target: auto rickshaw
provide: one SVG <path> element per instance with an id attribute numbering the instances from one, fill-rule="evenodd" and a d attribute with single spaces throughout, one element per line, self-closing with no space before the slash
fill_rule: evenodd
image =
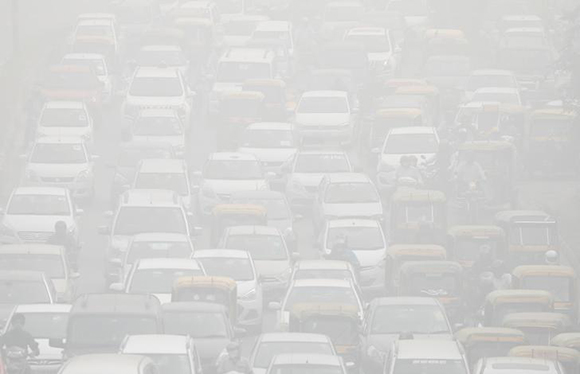
<path id="1" fill-rule="evenodd" d="M 452 259 L 460 263 L 466 269 L 470 269 L 479 258 L 483 248 L 488 246 L 492 260 L 503 257 L 505 249 L 505 234 L 500 227 L 494 226 L 461 225 L 451 227 L 448 231 L 448 235 L 447 248 Z"/>
<path id="2" fill-rule="evenodd" d="M 267 225 L 267 212 L 266 208 L 260 205 L 250 204 L 219 204 L 214 207 L 212 211 L 210 242 L 213 247 L 217 246 L 219 239 L 226 228 L 239 225 Z"/>
<path id="3" fill-rule="evenodd" d="M 512 283 L 514 288 L 525 289 L 539 289 L 549 291 L 554 297 L 554 311 L 571 316 L 572 321 L 576 321 L 578 308 L 578 282 L 576 274 L 573 268 L 566 266 L 542 265 L 523 265 L 517 267 L 512 271 L 513 277 Z"/>
<path id="4" fill-rule="evenodd" d="M 580 352 L 580 332 L 567 332 L 556 335 L 550 340 L 550 345 L 554 346 L 572 348 Z"/>
<path id="5" fill-rule="evenodd" d="M 560 362 L 564 368 L 566 374 L 578 374 L 580 367 L 580 352 L 572 348 L 544 345 L 521 345 L 511 349 L 508 354 L 508 356 L 515 357 L 520 357 L 537 358 L 556 361 Z"/>
<path id="6" fill-rule="evenodd" d="M 243 85 L 243 91 L 261 92 L 264 96 L 263 107 L 263 111 L 261 116 L 263 121 L 285 121 L 288 116 L 289 107 L 285 81 L 278 79 L 255 79 L 245 81 Z"/>
<path id="7" fill-rule="evenodd" d="M 444 261 L 447 257 L 447 253 L 444 247 L 438 245 L 426 244 L 397 244 L 389 247 L 386 252 L 385 261 L 385 287 L 388 295 L 394 295 L 398 288 L 399 280 L 399 272 L 400 268 L 404 263 L 414 261 Z"/>
<path id="8" fill-rule="evenodd" d="M 391 196 L 390 224 L 391 230 L 391 241 L 394 243 L 429 243 L 434 244 L 444 243 L 446 228 L 446 198 L 443 192 L 434 190 L 400 189 Z"/>
<path id="9" fill-rule="evenodd" d="M 301 303 L 293 306 L 290 312 L 289 332 L 297 332 L 322 334 L 330 337 L 337 352 L 346 362 L 359 363 L 359 351 L 360 317 L 357 308 L 351 305 L 323 303 Z"/>
<path id="10" fill-rule="evenodd" d="M 174 282 L 171 299 L 171 302 L 182 301 L 191 301 L 210 302 L 219 304 L 225 306 L 233 326 L 237 325 L 237 283 L 233 280 L 227 277 L 207 276 L 194 276 L 190 277 L 180 277 Z"/>
<path id="11" fill-rule="evenodd" d="M 469 43 L 463 31 L 458 29 L 429 29 L 425 31 L 424 38 L 425 45 L 424 43 L 425 62 L 430 56 L 455 55 L 469 55 Z"/>
<path id="12" fill-rule="evenodd" d="M 518 329 L 524 332 L 529 343 L 535 345 L 549 345 L 552 337 L 564 332 L 569 331 L 572 327 L 572 323 L 569 317 L 560 313 L 549 312 L 537 313 L 528 312 L 524 313 L 514 313 L 508 314 L 503 318 L 502 326 L 505 327 Z"/>
<path id="13" fill-rule="evenodd" d="M 549 292 L 541 290 L 516 290 L 511 289 L 507 290 L 496 290 L 487 294 L 484 304 L 483 317 L 483 326 L 500 326 L 505 316 L 509 314 L 521 312 L 552 312 L 553 308 L 554 298 Z"/>
<path id="14" fill-rule="evenodd" d="M 498 212 L 495 217 L 496 224 L 505 230 L 507 241 L 507 262 L 514 267 L 518 265 L 541 264 L 545 264 L 545 253 L 550 250 L 559 251 L 557 228 L 556 221 L 546 213 L 542 211 L 518 210 L 504 211 Z"/>
<path id="15" fill-rule="evenodd" d="M 469 141 L 460 145 L 458 158 L 460 162 L 465 158 L 467 154 L 473 154 L 477 162 L 481 165 L 485 172 L 486 176 L 486 181 L 484 187 L 486 197 L 487 209 L 497 210 L 502 209 L 509 209 L 515 202 L 514 183 L 514 179 L 516 167 L 516 150 L 514 146 L 511 142 L 503 141 Z"/>
<path id="16" fill-rule="evenodd" d="M 224 92 L 221 96 L 219 104 L 219 115 L 217 132 L 218 136 L 217 138 L 222 147 L 236 146 L 242 131 L 251 123 L 260 122 L 265 98 L 264 93 L 253 91 L 243 91 L 239 92 Z"/>
<path id="17" fill-rule="evenodd" d="M 518 105 L 513 105 L 490 102 L 470 102 L 461 106 L 455 118 L 455 124 L 456 130 L 465 129 L 473 140 L 497 140 L 504 136 L 508 136 L 517 141 L 521 138 L 524 130 L 525 114 L 525 107 Z"/>
<path id="18" fill-rule="evenodd" d="M 525 334 L 521 331 L 516 329 L 496 327 L 468 327 L 460 330 L 455 333 L 455 338 L 462 344 L 465 349 L 468 361 L 471 368 L 475 365 L 479 359 L 489 357 L 504 357 L 513 347 L 526 344 L 526 339 Z"/>
<path id="19" fill-rule="evenodd" d="M 402 264 L 400 268 L 399 283 L 397 294 L 400 296 L 429 296 L 437 298 L 445 308 L 451 321 L 457 322 L 462 319 L 462 300 L 464 288 L 463 279 L 463 269 L 459 263 L 452 261 L 413 261 Z"/>
<path id="20" fill-rule="evenodd" d="M 407 95 L 416 95 L 423 96 L 427 99 L 428 105 L 428 112 L 425 116 L 427 117 L 425 122 L 429 125 L 435 125 L 440 122 L 441 108 L 440 92 L 436 86 L 428 84 L 423 84 L 419 85 L 405 85 L 397 88 L 394 94 Z"/>
<path id="21" fill-rule="evenodd" d="M 561 107 L 536 110 L 532 112 L 529 118 L 524 139 L 524 146 L 525 164 L 529 172 L 541 172 L 546 174 L 550 174 L 556 172 L 571 171 L 571 168 L 576 168 L 578 157 L 578 147 L 580 138 L 577 126 L 574 126 L 577 119 L 577 113 Z"/>

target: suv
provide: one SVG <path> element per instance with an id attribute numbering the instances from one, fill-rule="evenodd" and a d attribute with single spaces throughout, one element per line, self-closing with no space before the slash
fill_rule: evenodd
<path id="1" fill-rule="evenodd" d="M 384 369 L 384 374 L 405 374 L 411 372 L 419 372 L 424 373 L 435 372 L 459 374 L 467 374 L 470 372 L 464 350 L 459 342 L 451 340 L 447 341 L 443 340 L 402 340 L 395 341 L 385 362 Z"/>

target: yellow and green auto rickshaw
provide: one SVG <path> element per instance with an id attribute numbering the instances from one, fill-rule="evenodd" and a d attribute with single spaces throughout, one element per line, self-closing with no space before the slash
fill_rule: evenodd
<path id="1" fill-rule="evenodd" d="M 573 322 L 577 320 L 578 306 L 578 283 L 577 276 L 573 268 L 567 266 L 549 265 L 522 265 L 517 267 L 512 271 L 513 277 L 512 283 L 514 288 L 523 289 L 536 289 L 545 290 L 551 293 L 554 297 L 554 311 L 565 314 L 570 316 Z"/>
<path id="2" fill-rule="evenodd" d="M 535 345 L 549 345 L 552 337 L 564 332 L 570 331 L 572 327 L 572 323 L 569 317 L 561 313 L 547 312 L 524 312 L 522 313 L 515 313 L 507 314 L 502 321 L 502 326 L 505 327 L 518 329 L 524 332 L 529 343 Z"/>
<path id="3" fill-rule="evenodd" d="M 550 342 L 550 345 L 562 347 L 573 348 L 580 352 L 580 332 L 564 332 L 553 337 Z"/>
<path id="4" fill-rule="evenodd" d="M 564 368 L 566 374 L 578 374 L 580 367 L 580 352 L 572 348 L 544 345 L 521 345 L 511 349 L 508 354 L 508 356 L 515 357 L 521 357 L 545 359 L 559 362 Z"/>
<path id="5" fill-rule="evenodd" d="M 191 277 L 180 277 L 174 282 L 171 300 L 172 302 L 183 301 L 193 301 L 217 303 L 225 307 L 231 320 L 233 327 L 237 322 L 237 284 L 232 278 L 212 276 L 193 276 Z"/>
<path id="6" fill-rule="evenodd" d="M 451 258 L 459 263 L 466 269 L 470 269 L 479 258 L 483 250 L 488 250 L 492 260 L 504 257 L 505 247 L 505 235 L 502 229 L 498 226 L 470 225 L 452 226 L 448 231 L 447 249 Z"/>
<path id="7" fill-rule="evenodd" d="M 254 225 L 267 226 L 267 211 L 264 206 L 252 204 L 219 204 L 214 207 L 212 211 L 210 234 L 210 242 L 213 247 L 216 247 L 223 233 L 228 227 L 242 225 Z"/>
<path id="8" fill-rule="evenodd" d="M 548 292 L 543 290 L 510 290 L 496 290 L 491 292 L 486 296 L 484 304 L 484 319 L 483 324 L 486 326 L 500 326 L 505 316 L 509 314 L 521 312 L 553 312 L 554 297 Z"/>
<path id="9" fill-rule="evenodd" d="M 470 367 L 473 367 L 479 359 L 490 357 L 501 357 L 506 356 L 513 347 L 526 344 L 526 339 L 525 334 L 521 331 L 516 329 L 497 327 L 468 327 L 460 330 L 455 333 L 455 338 L 464 346 Z"/>
<path id="10" fill-rule="evenodd" d="M 411 243 L 444 244 L 447 226 L 447 221 L 446 198 L 444 192 L 433 190 L 406 189 L 396 191 L 391 197 L 390 223 L 392 243 Z"/>

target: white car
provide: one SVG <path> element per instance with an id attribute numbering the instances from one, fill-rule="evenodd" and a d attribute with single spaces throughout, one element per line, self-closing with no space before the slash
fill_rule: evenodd
<path id="1" fill-rule="evenodd" d="M 165 65 L 167 67 L 176 69 L 185 77 L 188 73 L 190 64 L 184 51 L 179 45 L 145 45 L 139 50 L 136 61 L 138 67 L 151 67 L 153 68 Z"/>
<path id="2" fill-rule="evenodd" d="M 260 331 L 262 327 L 263 303 L 263 295 L 262 288 L 257 271 L 250 253 L 242 250 L 226 249 L 207 249 L 203 250 L 196 250 L 192 257 L 202 265 L 208 276 L 214 276 L 227 277 L 233 279 L 237 284 L 238 310 L 238 321 L 241 326 L 245 328 L 250 328 L 256 331 Z"/>
<path id="3" fill-rule="evenodd" d="M 106 58 L 103 55 L 95 53 L 69 53 L 64 56 L 61 63 L 65 65 L 88 66 L 93 69 L 97 77 L 102 84 L 102 102 L 106 104 L 110 103 L 113 95 L 113 78 L 109 69 Z"/>
<path id="4" fill-rule="evenodd" d="M 274 20 L 268 20 L 258 23 L 251 37 L 251 39 L 255 41 L 266 40 L 277 40 L 283 42 L 291 58 L 294 54 L 294 45 L 292 23 L 288 21 Z"/>
<path id="5" fill-rule="evenodd" d="M 390 34 L 389 30 L 382 27 L 356 27 L 347 31 L 343 39 L 348 42 L 355 42 L 363 45 L 367 53 L 367 56 L 372 69 L 384 77 L 390 77 L 394 76 L 397 67 L 396 52 Z"/>
<path id="6" fill-rule="evenodd" d="M 373 149 L 373 152 L 379 153 L 379 157 L 378 170 L 385 171 L 394 171 L 400 164 L 400 160 L 402 156 L 415 156 L 420 161 L 434 157 L 439 148 L 439 138 L 435 127 L 414 126 L 412 127 L 394 128 L 390 130 L 381 149 Z"/>
<path id="7" fill-rule="evenodd" d="M 487 87 L 509 88 L 518 89 L 518 82 L 516 77 L 513 72 L 507 70 L 489 69 L 482 69 L 480 70 L 474 70 L 468 78 L 465 86 L 464 101 L 468 102 L 473 101 L 473 95 L 476 90 Z"/>
<path id="8" fill-rule="evenodd" d="M 352 281 L 345 279 L 297 279 L 289 287 L 282 303 L 273 301 L 268 304 L 269 308 L 277 311 L 277 331 L 285 331 L 289 328 L 290 312 L 294 305 L 301 304 L 315 304 L 334 303 L 344 305 L 350 305 L 357 309 L 360 320 L 363 321 L 363 303 L 357 290 Z"/>
<path id="9" fill-rule="evenodd" d="M 222 26 L 223 28 L 223 37 L 222 41 L 225 46 L 230 47 L 244 47 L 250 39 L 254 30 L 259 22 L 268 20 L 269 19 L 266 15 L 243 14 L 238 15 L 233 15 L 223 22 Z"/>
<path id="10" fill-rule="evenodd" d="M 341 144 L 349 144 L 353 139 L 355 130 L 353 109 L 349 100 L 348 93 L 344 91 L 307 91 L 302 94 L 295 111 L 295 121 L 297 130 L 301 137 L 306 142 L 310 140 L 320 142 L 324 142 L 337 141 Z"/>
<path id="11" fill-rule="evenodd" d="M 299 151 L 293 159 L 282 167 L 283 172 L 288 172 L 285 192 L 292 209 L 302 209 L 310 212 L 312 204 L 318 190 L 318 186 L 325 175 L 335 173 L 353 172 L 353 168 L 348 156 L 345 152 L 337 151 Z"/>
<path id="12" fill-rule="evenodd" d="M 95 195 L 93 167 L 97 156 L 90 155 L 84 140 L 78 137 L 43 137 L 36 140 L 27 159 L 25 170 L 24 181 L 28 184 L 67 187 L 74 198 L 83 199 L 91 199 Z"/>
<path id="13" fill-rule="evenodd" d="M 93 120 L 85 104 L 81 101 L 50 101 L 45 103 L 40 114 L 37 129 L 37 137 L 50 136 L 66 136 L 79 137 L 89 141 L 93 139 Z"/>
<path id="14" fill-rule="evenodd" d="M 473 95 L 472 101 L 477 102 L 496 102 L 505 105 L 522 106 L 522 101 L 519 93 L 519 89 L 515 88 L 497 87 L 483 87 L 476 90 Z"/>
<path id="15" fill-rule="evenodd" d="M 264 296 L 266 300 L 279 299 L 283 294 L 287 287 L 291 272 L 292 258 L 287 247 L 284 237 L 277 228 L 266 226 L 233 226 L 226 229 L 223 235 L 220 247 L 225 248 L 233 248 L 245 250 L 249 252 L 254 262 L 259 275 L 261 277 Z"/>
<path id="16" fill-rule="evenodd" d="M 76 209 L 68 190 L 61 187 L 18 187 L 12 191 L 5 210 L 2 211 L 2 218 L 0 226 L 0 242 L 8 243 L 29 242 L 45 242 L 53 235 L 56 222 L 61 221 L 65 222 L 71 235 L 78 241 L 78 220 L 83 212 L 81 209 Z"/>
<path id="17" fill-rule="evenodd" d="M 340 219 L 327 221 L 327 222 L 321 234 L 321 251 L 324 256 L 331 254 L 333 247 L 338 240 L 346 240 L 348 247 L 356 256 L 360 265 L 359 285 L 364 293 L 377 294 L 384 290 L 385 278 L 385 259 L 387 247 L 387 241 L 380 221 L 369 219 L 358 219 Z"/>
<path id="18" fill-rule="evenodd" d="M 262 167 L 256 156 L 242 153 L 217 152 L 209 155 L 202 172 L 195 173 L 196 177 L 201 178 L 198 197 L 200 211 L 205 217 L 210 215 L 215 205 L 229 201 L 231 194 L 238 191 L 269 190 L 269 183 Z"/>
<path id="19" fill-rule="evenodd" d="M 153 145 L 162 143 L 166 143 L 171 145 L 177 157 L 183 157 L 185 152 L 186 136 L 186 130 L 183 123 L 178 114 L 174 109 L 145 109 L 140 112 L 138 116 L 132 124 L 130 129 L 131 141 L 141 144 L 145 144 L 149 143 Z"/>
<path id="20" fill-rule="evenodd" d="M 472 373 L 477 374 L 548 374 L 559 374 L 567 372 L 561 363 L 556 360 L 540 358 L 520 357 L 492 357 L 480 359 L 473 369 Z"/>
<path id="21" fill-rule="evenodd" d="M 271 362 L 265 374 L 275 374 L 291 372 L 296 372 L 312 374 L 346 374 L 347 372 L 341 357 L 334 355 L 329 355 L 309 353 L 304 353 L 300 354 L 281 354 L 274 357 Z"/>
<path id="22" fill-rule="evenodd" d="M 135 262 L 124 283 L 114 283 L 110 285 L 110 290 L 119 292 L 123 291 L 127 293 L 138 294 L 152 294 L 159 299 L 160 303 L 167 303 L 171 301 L 171 295 L 174 283 L 179 277 L 205 276 L 205 272 L 199 262 L 193 259 L 171 258 L 147 258 L 138 260 Z"/>
<path id="23" fill-rule="evenodd" d="M 274 171 L 278 170 L 281 165 L 293 157 L 297 151 L 298 145 L 298 141 L 293 124 L 287 123 L 266 122 L 264 123 L 254 123 L 246 127 L 241 136 L 240 146 L 237 152 L 252 154 L 256 156 L 266 170 Z"/>
<path id="24" fill-rule="evenodd" d="M 123 107 L 123 111 L 125 118 L 132 119 L 136 118 L 141 110 L 149 108 L 170 108 L 176 110 L 185 127 L 188 128 L 190 124 L 191 106 L 191 101 L 194 95 L 194 91 L 191 91 L 181 73 L 178 69 L 167 67 L 141 67 L 136 70 L 132 77 Z"/>

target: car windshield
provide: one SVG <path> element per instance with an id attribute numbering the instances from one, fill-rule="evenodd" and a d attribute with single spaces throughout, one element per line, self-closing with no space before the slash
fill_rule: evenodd
<path id="1" fill-rule="evenodd" d="M 7 213 L 11 215 L 49 215 L 60 216 L 71 215 L 70 207 L 66 196 L 62 195 L 47 195 L 18 194 L 11 197 L 7 210 Z"/>
<path id="2" fill-rule="evenodd" d="M 342 270 L 343 269 L 298 269 L 294 274 L 293 278 L 296 279 L 347 279 L 354 280 L 352 272 L 346 269 Z"/>
<path id="3" fill-rule="evenodd" d="M 115 235 L 134 235 L 139 233 L 160 232 L 187 234 L 188 230 L 184 215 L 182 209 L 175 207 L 149 207 L 125 206 L 120 209 L 115 222 L 113 233 Z"/>
<path id="4" fill-rule="evenodd" d="M 203 173 L 204 179 L 241 180 L 259 180 L 264 178 L 262 169 L 258 161 L 254 160 L 211 160 L 206 163 Z"/>
<path id="5" fill-rule="evenodd" d="M 189 358 L 187 354 L 155 354 L 145 353 L 146 356 L 152 359 L 156 366 L 159 374 L 190 374 L 193 372 L 190 363 Z"/>
<path id="6" fill-rule="evenodd" d="M 49 313 L 42 312 L 40 313 L 23 313 L 26 320 L 25 330 L 35 339 L 62 339 L 66 337 L 66 332 L 68 320 L 68 312 L 60 312 L 56 313 L 48 312 Z"/>
<path id="7" fill-rule="evenodd" d="M 423 359 L 396 359 L 393 374 L 422 374 L 426 373 L 433 374 L 468 374 L 464 363 L 460 360 Z"/>
<path id="8" fill-rule="evenodd" d="M 351 34 L 346 36 L 345 40 L 349 42 L 354 42 L 363 45 L 365 50 L 369 53 L 385 53 L 390 52 L 390 46 L 385 35 L 377 34 Z"/>
<path id="9" fill-rule="evenodd" d="M 138 66 L 155 67 L 159 66 L 164 65 L 171 67 L 178 67 L 186 64 L 186 60 L 185 56 L 182 51 L 178 50 L 161 50 L 157 51 L 153 50 L 141 50 L 138 55 L 137 60 Z"/>
<path id="10" fill-rule="evenodd" d="M 133 80 L 129 93 L 131 96 L 146 97 L 177 97 L 183 95 L 183 88 L 178 77 L 174 76 L 175 77 L 138 77 Z"/>
<path id="11" fill-rule="evenodd" d="M 474 75 L 469 78 L 467 85 L 467 90 L 474 91 L 480 88 L 488 87 L 509 88 L 515 88 L 515 81 L 513 76 L 509 75 L 501 74 L 496 75 Z"/>
<path id="12" fill-rule="evenodd" d="M 205 312 L 189 312 L 185 311 L 181 312 L 174 311 L 164 313 L 164 334 L 189 335 L 194 339 L 229 338 L 228 328 L 226 323 L 225 316 L 219 313 Z"/>
<path id="13" fill-rule="evenodd" d="M 342 240 L 346 240 L 349 249 L 354 250 L 374 250 L 386 248 L 381 229 L 377 226 L 373 227 L 349 226 L 351 227 L 335 227 L 329 228 L 327 236 L 327 247 L 332 248 Z"/>
<path id="14" fill-rule="evenodd" d="M 573 282 L 570 278 L 554 276 L 526 276 L 521 282 L 521 287 L 526 289 L 537 290 L 545 290 L 550 292 L 554 297 L 555 301 L 562 302 L 569 302 L 572 300 L 571 295 L 571 291 L 574 289 Z"/>
<path id="15" fill-rule="evenodd" d="M 520 101 L 518 95 L 515 93 L 488 92 L 476 92 L 474 95 L 472 100 L 478 102 L 497 102 L 501 104 L 516 105 L 520 105 Z"/>
<path id="16" fill-rule="evenodd" d="M 325 198 L 324 202 L 330 204 L 346 204 L 369 203 L 379 203 L 380 199 L 376 188 L 369 182 L 362 182 L 360 183 L 334 183 L 330 184 L 325 192 Z"/>
<path id="17" fill-rule="evenodd" d="M 341 96 L 335 97 L 329 96 L 331 97 L 305 97 L 300 100 L 299 105 L 296 111 L 299 114 L 345 114 L 349 113 L 349 108 L 347 99 Z"/>
<path id="18" fill-rule="evenodd" d="M 306 286 L 302 287 L 293 287 L 285 302 L 284 311 L 289 311 L 297 304 L 305 304 L 314 303 L 319 304 L 323 303 L 344 304 L 355 306 L 358 310 L 359 306 L 359 301 L 353 289 L 349 287 L 333 287 Z"/>
<path id="19" fill-rule="evenodd" d="M 272 73 L 270 64 L 266 63 L 236 62 L 220 62 L 218 66 L 217 82 L 222 83 L 241 83 L 247 80 L 254 79 L 272 79 Z"/>
<path id="20" fill-rule="evenodd" d="M 84 109 L 56 108 L 48 108 L 42 111 L 42 115 L 39 122 L 41 127 L 87 127 L 89 124 L 87 113 Z"/>
<path id="21" fill-rule="evenodd" d="M 278 235 L 255 235 L 250 234 L 246 235 L 231 235 L 227 237 L 226 248 L 239 248 L 248 251 L 254 260 L 259 261 L 279 261 L 288 259 L 288 254 L 282 238 Z"/>
<path id="22" fill-rule="evenodd" d="M 128 291 L 131 293 L 152 293 L 167 294 L 171 293 L 174 282 L 181 277 L 187 277 L 204 275 L 202 269 L 139 269 L 133 274 Z"/>
<path id="23" fill-rule="evenodd" d="M 269 365 L 271 361 L 275 356 L 283 354 L 298 354 L 302 353 L 319 354 L 334 355 L 333 349 L 329 343 L 301 341 L 297 342 L 288 341 L 280 342 L 269 342 L 262 342 L 258 345 L 253 362 L 253 367 L 256 368 L 266 369 Z"/>
<path id="24" fill-rule="evenodd" d="M 158 241 L 140 241 L 138 242 L 133 242 L 129 248 L 126 262 L 129 264 L 133 264 L 136 260 L 146 258 L 189 258 L 192 253 L 192 248 L 189 242 L 167 241 L 168 242 Z"/>
<path id="25" fill-rule="evenodd" d="M 246 258 L 229 258 L 223 257 L 205 258 L 196 258 L 202 265 L 208 276 L 215 276 L 231 278 L 236 281 L 250 281 L 256 279 L 250 260 Z"/>
<path id="26" fill-rule="evenodd" d="M 46 164 L 82 164 L 88 162 L 86 154 L 82 145 L 80 144 L 58 144 L 38 143 L 34 148 L 30 160 L 31 163 Z"/>
<path id="27" fill-rule="evenodd" d="M 328 365 L 304 364 L 302 365 L 274 365 L 268 372 L 272 374 L 344 374 L 340 366 Z"/>
<path id="28" fill-rule="evenodd" d="M 178 118 L 173 116 L 168 116 L 166 117 L 140 117 L 134 125 L 133 134 L 139 136 L 175 136 L 184 134 Z"/>
<path id="29" fill-rule="evenodd" d="M 438 146 L 438 142 L 436 136 L 433 134 L 392 134 L 388 137 L 383 154 L 432 154 L 437 152 Z"/>
<path id="30" fill-rule="evenodd" d="M 37 281 L 32 281 L 13 279 L 8 280 L 0 280 L 0 304 L 13 304 L 15 305 L 20 304 L 51 303 L 49 292 L 45 283 L 39 280 Z"/>
<path id="31" fill-rule="evenodd" d="M 177 173 L 161 172 L 159 173 L 139 173 L 136 178 L 135 184 L 135 188 L 142 189 L 162 189 L 174 191 L 176 193 L 181 196 L 189 195 L 189 186 L 185 173 Z"/>
<path id="32" fill-rule="evenodd" d="M 266 208 L 267 214 L 267 218 L 270 220 L 279 220 L 290 219 L 290 209 L 287 202 L 284 198 L 269 199 L 251 198 L 239 198 L 235 197 L 231 199 L 233 204 L 247 204 L 258 205 L 262 206 Z"/>
<path id="33" fill-rule="evenodd" d="M 67 346 L 72 347 L 85 348 L 94 347 L 114 347 L 117 349 L 123 340 L 127 335 L 150 334 L 154 334 L 158 333 L 158 325 L 156 317 L 148 317 L 137 315 L 120 314 L 116 315 L 79 315 L 69 319 L 67 338 Z"/>
<path id="34" fill-rule="evenodd" d="M 547 227 L 543 225 L 536 225 L 532 224 L 530 225 L 521 226 L 513 230 L 510 234 L 510 243 L 514 245 L 520 245 L 541 246 L 552 245 L 554 244 L 556 235 L 554 227 Z"/>
<path id="35" fill-rule="evenodd" d="M 44 272 L 47 277 L 52 279 L 65 278 L 65 268 L 63 258 L 58 254 L 53 255 L 33 254 L 29 254 L 25 253 L 21 254 L 3 253 L 0 257 L 0 270 L 16 270 L 37 271 Z"/>
<path id="36" fill-rule="evenodd" d="M 299 154 L 296 160 L 294 168 L 294 173 L 331 173 L 350 172 L 350 165 L 345 154 Z"/>
<path id="37" fill-rule="evenodd" d="M 293 134 L 291 131 L 279 130 L 247 130 L 242 133 L 242 138 L 241 143 L 242 147 L 257 148 L 293 148 L 296 146 Z"/>
<path id="38" fill-rule="evenodd" d="M 398 334 L 404 332 L 409 332 L 415 334 L 433 334 L 444 333 L 451 334 L 445 315 L 440 307 L 431 305 L 390 305 L 386 306 L 380 306 L 372 313 L 373 317 L 370 328 L 372 334 Z"/>

